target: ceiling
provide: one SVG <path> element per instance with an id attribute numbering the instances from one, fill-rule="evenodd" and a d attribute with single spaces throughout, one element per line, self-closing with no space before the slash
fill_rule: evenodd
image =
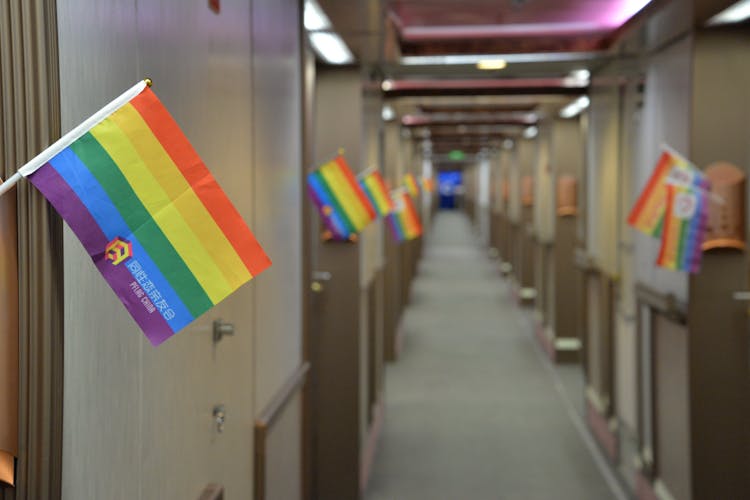
<path id="1" fill-rule="evenodd" d="M 585 69 L 595 73 L 614 56 L 613 45 L 627 28 L 668 0 L 641 0 L 317 0 L 360 62 L 378 80 L 383 79 L 383 96 L 396 112 L 396 117 L 415 140 L 431 139 L 433 152 L 438 154 L 458 148 L 470 153 L 488 147 L 499 147 L 506 138 L 519 138 L 525 129 L 544 117 L 554 115 L 564 106 L 587 92 L 588 81 L 572 81 L 572 71 Z M 501 70 L 483 71 L 476 68 L 476 59 L 483 55 L 501 55 L 509 64 Z"/>
<path id="2" fill-rule="evenodd" d="M 650 0 L 462 0 L 459 5 L 455 0 L 391 0 L 387 5 L 388 16 L 398 30 L 403 55 L 462 53 L 511 54 L 515 53 L 600 51 L 607 48 L 611 42 L 610 35 L 646 5 Z"/>

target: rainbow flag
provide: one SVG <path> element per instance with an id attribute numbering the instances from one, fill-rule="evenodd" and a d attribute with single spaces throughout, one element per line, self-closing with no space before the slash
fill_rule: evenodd
<path id="1" fill-rule="evenodd" d="M 319 212 L 322 219 L 335 239 L 350 240 L 376 218 L 375 209 L 365 193 L 362 189 L 352 173 L 343 156 L 339 155 L 333 160 L 323 165 L 308 175 L 308 191 Z"/>
<path id="2" fill-rule="evenodd" d="M 434 178 L 430 177 L 420 177 L 421 181 L 422 187 L 424 191 L 430 193 L 434 192 L 435 188 L 435 182 Z"/>
<path id="3" fill-rule="evenodd" d="M 661 233 L 667 201 L 666 183 L 668 176 L 673 175 L 687 174 L 696 169 L 685 159 L 670 150 L 664 150 L 655 169 L 627 218 L 628 224 L 650 236 L 658 237 Z"/>
<path id="4" fill-rule="evenodd" d="M 422 229 L 420 221 L 412 200 L 406 191 L 401 190 L 391 194 L 395 204 L 394 210 L 388 217 L 388 222 L 394 237 L 397 241 L 401 242 L 418 238 L 422 233 Z"/>
<path id="5" fill-rule="evenodd" d="M 360 181 L 361 186 L 371 203 L 375 208 L 379 216 L 384 217 L 391 213 L 393 209 L 393 201 L 392 201 L 380 172 L 376 170 L 364 176 Z"/>
<path id="6" fill-rule="evenodd" d="M 269 266 L 270 261 L 239 214 L 155 94 L 142 81 L 19 170 L 51 203 L 78 237 L 100 272 L 153 345 L 162 343 Z"/>
<path id="7" fill-rule="evenodd" d="M 692 179 L 669 179 L 665 187 L 667 199 L 660 249 L 657 259 L 657 265 L 673 270 L 687 271 L 691 273 L 697 273 L 700 269 L 702 250 L 708 215 L 708 193 L 711 189 L 707 178 L 697 171 L 692 174 Z"/>
<path id="8" fill-rule="evenodd" d="M 404 185 L 408 191 L 409 194 L 414 198 L 418 197 L 419 192 L 419 188 L 416 180 L 413 174 L 409 173 L 404 176 Z"/>

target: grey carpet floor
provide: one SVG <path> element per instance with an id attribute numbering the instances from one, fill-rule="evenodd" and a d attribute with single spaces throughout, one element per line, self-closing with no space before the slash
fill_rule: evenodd
<path id="1" fill-rule="evenodd" d="M 404 315 L 405 341 L 401 359 L 387 367 L 385 395 L 385 422 L 365 499 L 370 500 L 602 500 L 614 497 L 573 423 L 532 339 L 526 317 L 510 302 L 508 290 L 472 233 L 468 219 L 459 212 L 440 212 L 435 220 L 414 287 L 412 300 Z"/>

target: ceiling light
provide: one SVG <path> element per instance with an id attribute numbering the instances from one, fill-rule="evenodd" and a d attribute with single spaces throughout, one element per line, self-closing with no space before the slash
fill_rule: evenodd
<path id="1" fill-rule="evenodd" d="M 577 99 L 566 106 L 558 113 L 561 118 L 571 118 L 576 116 L 580 113 L 590 105 L 590 100 L 588 96 L 582 96 Z"/>
<path id="2" fill-rule="evenodd" d="M 304 23 L 305 29 L 309 31 L 330 30 L 332 26 L 330 21 L 321 8 L 315 0 L 305 0 L 304 11 Z"/>
<path id="3" fill-rule="evenodd" d="M 707 23 L 709 26 L 726 24 L 737 23 L 747 20 L 750 16 L 750 0 L 741 0 L 709 19 Z"/>
<path id="4" fill-rule="evenodd" d="M 580 88 L 587 87 L 590 82 L 590 71 L 586 69 L 577 69 L 570 72 L 563 80 L 563 86 L 570 88 Z"/>
<path id="5" fill-rule="evenodd" d="M 483 60 L 496 60 L 501 59 L 508 63 L 556 62 L 582 61 L 587 60 L 599 59 L 606 55 L 604 52 L 554 52 L 550 53 L 495 54 L 497 55 L 478 54 L 439 55 L 429 56 L 402 56 L 400 62 L 405 65 L 475 65 Z"/>
<path id="6" fill-rule="evenodd" d="M 386 105 L 382 107 L 381 115 L 382 119 L 382 120 L 387 122 L 390 121 L 395 120 L 393 119 L 397 116 L 392 106 L 388 105 Z"/>
<path id="7" fill-rule="evenodd" d="M 538 128 L 535 126 L 530 126 L 523 130 L 523 137 L 527 139 L 531 139 L 535 138 L 538 134 Z"/>
<path id="8" fill-rule="evenodd" d="M 309 34 L 311 43 L 316 53 L 327 63 L 340 65 L 354 62 L 354 57 L 338 34 L 330 32 L 313 32 Z"/>
<path id="9" fill-rule="evenodd" d="M 589 80 L 591 75 L 589 70 L 587 69 L 577 69 L 570 72 L 570 76 L 579 80 L 583 80 L 587 81 Z"/>
<path id="10" fill-rule="evenodd" d="M 507 66 L 507 62 L 503 59 L 485 59 L 479 60 L 476 64 L 477 68 L 481 70 L 501 70 Z"/>
<path id="11" fill-rule="evenodd" d="M 381 85 L 381 89 L 385 92 L 386 92 L 390 91 L 393 87 L 393 80 L 387 79 L 383 81 Z"/>

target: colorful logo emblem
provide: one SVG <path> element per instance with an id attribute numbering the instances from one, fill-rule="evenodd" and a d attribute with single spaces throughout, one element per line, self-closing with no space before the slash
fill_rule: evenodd
<path id="1" fill-rule="evenodd" d="M 111 261 L 112 265 L 117 265 L 132 257 L 133 253 L 132 247 L 132 243 L 119 237 L 116 237 L 105 246 L 105 259 Z"/>

